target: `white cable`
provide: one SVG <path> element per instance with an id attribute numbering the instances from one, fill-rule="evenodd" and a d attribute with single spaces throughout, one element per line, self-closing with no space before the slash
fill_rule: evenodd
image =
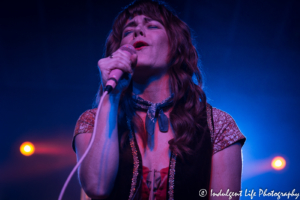
<path id="1" fill-rule="evenodd" d="M 89 151 L 94 141 L 96 135 L 94 131 L 96 130 L 97 123 L 95 123 L 94 128 L 94 130 L 92 136 L 90 140 L 89 145 L 83 155 L 77 163 L 69 175 L 66 181 L 65 182 L 63 187 L 60 193 L 58 200 L 61 200 L 68 184 L 69 184 L 70 180 L 76 171 L 77 169 L 84 159 Z M 100 101 L 97 112 L 95 118 L 95 122 L 99 121 L 98 120 L 98 117 L 100 110 L 102 106 L 102 103 L 104 98 L 107 94 L 109 92 L 105 91 L 102 96 L 100 100 Z"/>

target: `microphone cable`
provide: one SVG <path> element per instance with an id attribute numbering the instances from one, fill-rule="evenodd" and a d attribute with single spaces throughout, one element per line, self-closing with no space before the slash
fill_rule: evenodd
<path id="1" fill-rule="evenodd" d="M 94 130 L 88 146 L 84 153 L 71 172 L 68 177 L 64 184 L 59 196 L 58 200 L 62 200 L 62 198 L 67 186 L 69 183 L 72 177 L 86 156 L 90 149 L 94 141 L 95 137 L 95 131 L 97 127 L 97 123 L 95 123 Z M 98 120 L 98 117 L 100 110 L 101 109 L 104 98 L 110 91 L 106 91 L 108 90 L 106 89 L 101 98 L 100 101 L 97 112 L 95 118 L 95 122 L 99 121 Z"/>
<path id="2" fill-rule="evenodd" d="M 100 103 L 99 103 L 97 112 L 95 118 L 95 122 L 99 121 L 98 120 L 98 117 L 100 110 L 101 109 L 104 97 L 112 91 L 116 86 L 123 73 L 122 70 L 118 69 L 113 69 L 108 79 L 109 82 L 107 82 L 105 87 L 104 92 L 100 100 Z M 69 175 L 66 181 L 65 182 L 63 187 L 60 193 L 58 200 L 61 200 L 68 184 L 69 184 L 70 180 L 79 166 L 82 162 L 86 156 L 90 149 L 94 141 L 95 137 L 95 132 L 97 125 L 97 123 L 95 123 L 93 132 L 92 137 L 86 150 L 83 155 L 77 163 Z M 135 48 L 131 45 L 130 44 L 126 44 L 119 48 L 130 55 L 132 55 L 136 53 L 136 52 Z"/>

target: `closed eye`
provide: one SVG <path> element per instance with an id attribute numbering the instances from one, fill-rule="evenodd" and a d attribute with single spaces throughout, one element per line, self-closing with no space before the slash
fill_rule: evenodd
<path id="1" fill-rule="evenodd" d="M 130 30 L 128 30 L 123 33 L 123 37 L 125 37 L 131 33 L 133 31 Z"/>
<path id="2" fill-rule="evenodd" d="M 154 25 L 150 25 L 149 24 L 148 29 L 155 29 L 160 28 L 158 26 Z"/>

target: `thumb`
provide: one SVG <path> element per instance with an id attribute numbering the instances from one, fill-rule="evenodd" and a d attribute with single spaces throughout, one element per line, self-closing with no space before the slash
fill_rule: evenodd
<path id="1" fill-rule="evenodd" d="M 137 59 L 138 57 L 136 53 L 135 53 L 133 54 L 132 54 L 130 58 L 132 65 L 132 66 L 134 69 L 137 63 Z"/>

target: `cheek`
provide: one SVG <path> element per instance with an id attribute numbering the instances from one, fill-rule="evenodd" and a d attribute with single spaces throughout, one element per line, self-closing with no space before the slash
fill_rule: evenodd
<path id="1" fill-rule="evenodd" d="M 169 47 L 169 41 L 168 37 L 166 33 L 162 34 L 160 38 L 161 44 L 161 46 L 166 50 L 164 51 L 168 51 Z"/>
<path id="2" fill-rule="evenodd" d="M 167 56 L 168 58 L 169 50 L 169 44 L 168 37 L 166 36 L 162 37 L 161 37 L 160 43 L 159 46 L 161 54 L 168 59 Z"/>
<path id="3" fill-rule="evenodd" d="M 122 39 L 120 45 L 120 47 L 124 45 L 125 43 L 126 45 L 125 39 Z"/>
<path id="4" fill-rule="evenodd" d="M 122 46 L 129 43 L 129 37 L 124 37 L 121 41 L 120 46 Z"/>

